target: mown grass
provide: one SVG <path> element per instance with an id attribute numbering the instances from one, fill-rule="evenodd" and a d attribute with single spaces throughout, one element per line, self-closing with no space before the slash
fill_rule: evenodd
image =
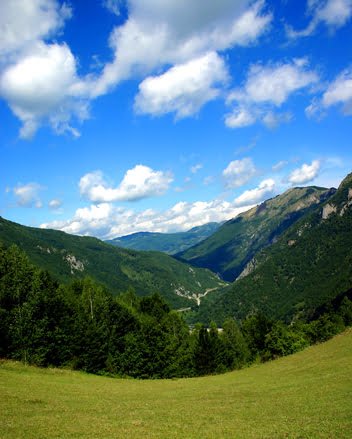
<path id="1" fill-rule="evenodd" d="M 0 363 L 0 438 L 7 438 L 209 438 L 350 438 L 352 429 L 352 329 L 326 343 L 312 347 L 292 356 L 224 375 L 190 379 L 144 381 L 107 378 L 59 369 L 40 369 L 6 361 Z"/>

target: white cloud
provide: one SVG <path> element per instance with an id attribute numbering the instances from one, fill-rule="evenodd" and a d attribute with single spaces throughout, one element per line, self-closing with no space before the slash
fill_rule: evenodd
<path id="1" fill-rule="evenodd" d="M 113 238 L 119 236 L 142 231 L 165 232 L 185 231 L 208 222 L 219 222 L 233 218 L 242 212 L 253 206 L 248 206 L 238 207 L 233 204 L 223 200 L 214 200 L 209 202 L 199 201 L 191 203 L 183 202 L 179 202 L 169 209 L 164 211 L 158 211 L 150 209 L 139 212 L 129 209 L 114 206 L 109 203 L 103 203 L 83 208 L 77 210 L 72 218 L 66 221 L 55 221 L 41 225 L 42 228 L 52 228 L 62 230 L 68 233 L 96 236 L 105 239 Z"/>
<path id="2" fill-rule="evenodd" d="M 236 108 L 230 113 L 225 116 L 225 125 L 230 128 L 238 128 L 248 126 L 253 124 L 256 122 L 256 118 L 248 109 L 239 107 L 240 108 Z"/>
<path id="3" fill-rule="evenodd" d="M 323 95 L 322 103 L 325 108 L 334 105 L 339 104 L 343 104 L 343 112 L 348 115 L 352 114 L 352 69 L 343 71 L 330 85 Z"/>
<path id="4" fill-rule="evenodd" d="M 87 85 L 93 96 L 104 94 L 112 87 L 135 74 L 147 73 L 164 65 L 184 64 L 193 59 L 201 57 L 212 51 L 224 50 L 237 45 L 244 46 L 254 43 L 263 34 L 270 24 L 272 18 L 271 14 L 264 12 L 265 0 L 260 0 L 254 3 L 250 0 L 220 0 L 215 2 L 211 0 L 170 0 L 166 2 L 162 0 L 129 0 L 128 5 L 128 19 L 123 25 L 115 28 L 110 37 L 110 45 L 114 53 L 114 60 L 105 66 L 101 76 Z"/>
<path id="5" fill-rule="evenodd" d="M 157 196 L 164 194 L 168 188 L 173 179 L 170 173 L 161 171 L 156 171 L 144 165 L 137 165 L 132 169 L 128 170 L 125 175 L 119 186 L 115 188 L 110 186 L 105 180 L 101 171 L 96 171 L 85 175 L 80 179 L 79 186 L 81 195 L 91 201 L 96 203 L 116 201 L 133 201 L 148 197 Z"/>
<path id="6" fill-rule="evenodd" d="M 234 105 L 232 112 L 225 117 L 225 124 L 231 128 L 237 128 L 254 124 L 257 120 L 270 128 L 275 128 L 278 124 L 289 122 L 292 118 L 291 112 L 278 113 L 273 111 L 273 108 L 281 107 L 289 98 L 292 94 L 300 90 L 318 82 L 319 78 L 317 74 L 308 68 L 307 59 L 301 58 L 288 63 L 264 66 L 260 64 L 253 65 L 249 70 L 246 80 L 242 88 L 235 89 L 228 95 L 227 102 L 230 105 Z"/>
<path id="7" fill-rule="evenodd" d="M 352 15 L 352 0 L 308 0 L 307 7 L 307 12 L 311 19 L 307 27 L 302 30 L 295 30 L 289 26 L 286 27 L 288 37 L 291 38 L 306 37 L 312 35 L 320 24 L 324 24 L 332 31 L 345 25 Z"/>
<path id="8" fill-rule="evenodd" d="M 73 130 L 69 123 L 72 116 L 76 116 L 80 120 L 85 118 L 87 113 L 86 103 L 78 101 L 73 99 L 72 88 L 78 80 L 76 73 L 76 61 L 68 46 L 56 44 L 48 45 L 42 42 L 36 42 L 19 61 L 11 65 L 4 70 L 0 78 L 0 95 L 6 99 L 15 115 L 24 123 L 21 132 L 21 137 L 27 138 L 32 136 L 43 119 L 48 119 L 55 130 L 60 133 Z"/>
<path id="9" fill-rule="evenodd" d="M 59 2 L 55 0 L 1 0 L 0 5 L 0 55 L 6 55 L 21 50 L 32 43 L 41 39 L 52 35 L 56 32 L 63 26 L 66 19 L 70 18 L 71 14 L 71 10 L 65 2 L 60 6 Z"/>
<path id="10" fill-rule="evenodd" d="M 243 158 L 245 159 L 231 161 L 225 169 L 224 169 L 222 174 L 225 180 L 225 186 L 230 189 L 244 185 L 247 182 L 256 174 L 256 169 L 251 159 L 252 158 Z"/>
<path id="11" fill-rule="evenodd" d="M 165 73 L 159 76 L 147 77 L 139 86 L 139 92 L 135 99 L 135 110 L 139 113 L 145 114 L 160 115 L 171 112 L 176 112 L 176 117 L 181 118 L 186 117 L 198 112 L 203 105 L 219 96 L 220 91 L 217 85 L 222 84 L 228 79 L 228 73 L 224 61 L 215 52 L 211 52 L 199 58 L 193 59 L 184 64 L 177 65 L 171 68 Z"/>
<path id="12" fill-rule="evenodd" d="M 306 87 L 318 81 L 318 76 L 315 72 L 308 69 L 308 64 L 305 58 L 295 59 L 289 63 L 264 66 L 260 64 L 253 65 L 250 69 L 244 87 L 233 91 L 229 96 L 228 101 L 246 102 L 255 104 L 268 103 L 278 107 L 282 105 L 288 98 L 291 94 L 298 90 Z"/>
<path id="13" fill-rule="evenodd" d="M 315 96 L 305 110 L 306 116 L 309 118 L 314 118 L 319 120 L 326 116 L 327 109 L 333 106 L 340 105 L 342 106 L 342 113 L 345 115 L 352 115 L 352 69 L 350 68 L 344 70 L 336 77 L 334 81 L 330 83 L 321 97 Z"/>
<path id="14" fill-rule="evenodd" d="M 299 168 L 296 169 L 290 174 L 288 179 L 290 183 L 294 185 L 299 184 L 304 184 L 309 182 L 316 178 L 318 175 L 320 170 L 321 164 L 319 160 L 313 160 L 311 164 L 304 164 Z"/>
<path id="15" fill-rule="evenodd" d="M 113 61 L 105 65 L 99 73 L 78 77 L 77 62 L 68 45 L 64 43 L 52 42 L 72 13 L 70 7 L 56 0 L 2 0 L 0 7 L 0 27 L 1 33 L 0 52 L 7 55 L 2 58 L 0 74 L 0 96 L 6 100 L 13 112 L 24 123 L 19 134 L 24 138 L 30 138 L 42 124 L 49 124 L 57 134 L 68 132 L 76 137 L 81 134 L 72 124 L 72 120 L 81 121 L 88 117 L 88 104 L 93 98 L 106 93 L 124 79 L 157 73 L 168 67 L 168 71 L 158 76 L 146 78 L 141 84 L 134 108 L 143 113 L 160 114 L 172 111 L 180 118 L 196 113 L 207 102 L 217 97 L 227 75 L 225 63 L 216 52 L 237 46 L 246 46 L 254 43 L 268 28 L 273 16 L 265 10 L 265 0 L 220 0 L 216 2 L 212 0 L 170 0 L 166 2 L 159 0 L 129 0 L 126 4 L 128 18 L 123 24 L 116 27 L 110 35 L 109 44 L 113 53 Z M 103 0 L 102 4 L 115 14 L 119 14 L 120 0 Z"/>
<path id="16" fill-rule="evenodd" d="M 261 182 L 258 187 L 244 192 L 233 201 L 236 206 L 247 206 L 251 204 L 257 204 L 263 201 L 273 194 L 275 190 L 275 181 L 272 179 L 266 179 Z"/>
<path id="17" fill-rule="evenodd" d="M 51 209 L 55 209 L 55 210 L 60 208 L 62 205 L 62 201 L 58 199 L 53 199 L 49 201 L 49 204 L 48 204 Z"/>
<path id="18" fill-rule="evenodd" d="M 13 192 L 17 200 L 17 205 L 21 207 L 31 207 L 40 208 L 42 207 L 42 203 L 40 199 L 39 192 L 44 188 L 37 183 L 33 183 L 29 183 L 24 185 L 17 185 L 14 189 L 13 187 Z"/>

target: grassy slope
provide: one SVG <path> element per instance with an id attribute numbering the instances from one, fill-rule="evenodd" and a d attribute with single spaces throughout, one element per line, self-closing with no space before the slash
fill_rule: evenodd
<path id="1" fill-rule="evenodd" d="M 139 252 L 115 247 L 93 237 L 87 237 L 77 236 L 54 230 L 47 230 L 23 226 L 4 219 L 0 217 L 0 241 L 7 245 L 16 244 L 25 251 L 33 263 L 40 267 L 49 271 L 62 283 L 89 275 L 101 283 L 106 285 L 112 293 L 118 293 L 127 290 L 129 286 L 134 287 L 138 295 L 144 295 L 156 292 L 160 293 L 173 308 L 188 306 L 196 302 L 175 295 L 175 289 L 183 286 L 185 290 L 198 294 L 203 293 L 208 289 L 212 289 L 223 285 L 215 275 L 208 270 L 192 268 L 187 264 L 182 263 L 163 253 L 155 252 Z M 71 254 L 84 264 L 84 271 L 73 270 L 64 258 Z"/>
<path id="2" fill-rule="evenodd" d="M 185 260 L 198 267 L 208 268 L 219 274 L 227 281 L 233 281 L 242 271 L 246 265 L 260 249 L 272 243 L 291 225 L 303 215 L 315 208 L 317 204 L 329 197 L 333 193 L 326 189 L 315 187 L 306 187 L 304 188 L 293 188 L 278 196 L 273 198 L 225 223 L 213 235 L 187 250 L 177 255 L 181 260 Z"/>
<path id="3" fill-rule="evenodd" d="M 349 438 L 352 427 L 351 411 L 352 405 L 351 391 L 352 361 L 352 329 L 326 343 L 309 348 L 302 352 L 273 362 L 218 376 L 189 379 L 150 381 L 124 380 L 99 377 L 82 373 L 52 369 L 43 370 L 11 362 L 0 363 L 0 434 L 3 439 L 24 438 L 180 438 Z"/>
<path id="4" fill-rule="evenodd" d="M 144 232 L 136 233 L 106 241 L 111 244 L 117 246 L 137 250 L 145 250 L 160 251 L 172 255 L 185 250 L 207 238 L 212 234 L 220 227 L 220 223 L 212 222 L 192 229 L 186 232 L 170 233 L 160 233 Z"/>

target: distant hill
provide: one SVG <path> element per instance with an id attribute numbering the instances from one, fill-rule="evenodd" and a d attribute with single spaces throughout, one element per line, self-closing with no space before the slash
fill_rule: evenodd
<path id="1" fill-rule="evenodd" d="M 186 307 L 199 303 L 201 296 L 225 284 L 217 276 L 208 270 L 193 268 L 163 253 L 155 252 L 139 252 L 115 247 L 96 238 L 70 235 L 60 231 L 28 227 L 0 218 L 0 242 L 7 246 L 15 244 L 25 251 L 34 264 L 52 273 L 59 281 L 64 282 L 89 276 L 108 287 L 112 293 L 117 294 L 133 287 L 138 295 L 145 295 L 156 292 L 160 293 L 173 308 Z"/>
<path id="2" fill-rule="evenodd" d="M 172 255 L 181 252 L 202 241 L 214 233 L 219 228 L 222 223 L 211 222 L 201 226 L 195 227 L 186 232 L 170 233 L 139 232 L 105 241 L 119 247 L 137 250 L 147 250 L 160 251 Z"/>
<path id="3" fill-rule="evenodd" d="M 263 248 L 274 243 L 283 232 L 303 216 L 330 197 L 336 190 L 316 187 L 302 187 L 291 189 L 276 197 L 268 200 L 222 225 L 216 232 L 206 239 L 185 251 L 178 253 L 176 257 L 195 266 L 207 268 L 218 274 L 227 281 L 233 281 L 238 277 L 255 254 Z"/>
<path id="4" fill-rule="evenodd" d="M 199 314 L 194 319 L 208 321 L 215 319 L 223 322 L 224 316 L 231 315 L 241 318 L 254 311 L 261 311 L 272 317 L 290 320 L 300 315 L 309 316 L 317 308 L 352 287 L 352 173 L 342 181 L 337 191 L 322 204 L 318 204 L 290 226 L 272 245 L 262 249 L 248 264 L 240 279 L 237 280 L 217 298 L 210 299 L 201 305 Z"/>

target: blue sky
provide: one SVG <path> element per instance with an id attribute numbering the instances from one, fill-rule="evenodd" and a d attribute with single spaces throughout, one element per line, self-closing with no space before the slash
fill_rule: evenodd
<path id="1" fill-rule="evenodd" d="M 326 187 L 337 186 L 342 178 L 352 170 L 352 0 L 257 0 L 193 0 L 101 0 L 64 2 L 57 0 L 3 0 L 0 5 L 0 135 L 1 160 L 0 187 L 1 196 L 0 216 L 26 225 L 55 228 L 71 233 L 108 238 L 145 230 L 163 232 L 184 230 L 211 221 L 224 221 L 260 202 L 295 186 L 317 185 Z"/>

